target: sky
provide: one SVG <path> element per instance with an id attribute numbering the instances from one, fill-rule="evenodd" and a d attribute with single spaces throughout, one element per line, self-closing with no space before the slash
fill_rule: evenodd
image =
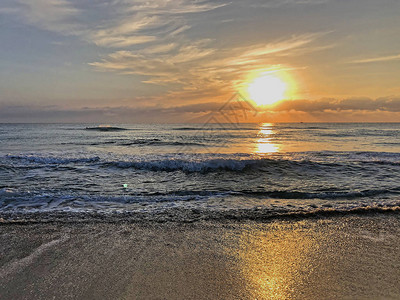
<path id="1" fill-rule="evenodd" d="M 0 122 L 39 122 L 162 123 L 203 122 L 219 112 L 225 103 L 231 99 L 249 102 L 248 110 L 256 111 L 240 118 L 244 122 L 400 122 L 400 0 L 254 0 L 238 1 L 156 0 L 152 1 L 130 0 L 0 0 Z M 264 76 L 278 78 L 286 87 L 284 94 L 271 105 L 259 105 L 249 90 L 253 83 Z M 263 96 L 273 92 L 274 86 L 262 85 L 257 92 Z"/>

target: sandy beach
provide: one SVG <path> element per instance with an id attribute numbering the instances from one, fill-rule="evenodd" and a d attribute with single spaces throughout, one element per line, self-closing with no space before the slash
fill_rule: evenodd
<path id="1" fill-rule="evenodd" d="M 271 220 L 266 222 L 244 221 L 201 221 L 187 224 L 178 222 L 113 223 L 101 222 L 2 223 L 0 227 L 0 299 L 327 299 L 400 299 L 400 287 L 398 283 L 400 276 L 400 216 L 395 213 L 383 215 L 325 217 L 294 220 Z"/>

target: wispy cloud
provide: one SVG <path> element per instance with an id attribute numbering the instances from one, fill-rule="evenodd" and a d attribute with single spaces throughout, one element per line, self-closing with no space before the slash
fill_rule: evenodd
<path id="1" fill-rule="evenodd" d="M 279 7 L 287 5 L 312 5 L 323 4 L 329 2 L 329 0 L 266 0 L 262 1 L 256 0 L 251 3 L 251 6 L 259 8 L 272 8 Z"/>
<path id="2" fill-rule="evenodd" d="M 99 36 L 93 37 L 93 41 L 94 41 L 96 45 L 101 46 L 107 47 L 124 48 L 129 46 L 151 42 L 156 40 L 156 36 L 147 36 L 133 35 L 128 37 L 122 36 Z"/>
<path id="3" fill-rule="evenodd" d="M 78 28 L 80 26 L 72 21 L 75 17 L 79 15 L 80 11 L 69 2 L 65 0 L 17 0 L 9 4 L 0 4 L 0 13 L 4 13 L 16 15 L 25 22 L 46 30 L 65 33 L 66 34 L 74 34 Z"/>
<path id="4" fill-rule="evenodd" d="M 214 48 L 212 40 L 205 39 L 193 42 L 187 41 L 183 44 L 160 44 L 155 47 L 136 51 L 117 51 L 98 61 L 89 64 L 98 70 L 116 72 L 122 74 L 132 74 L 146 76 L 144 82 L 161 85 L 170 85 L 169 98 L 188 99 L 215 94 L 217 96 L 222 93 L 231 92 L 239 87 L 241 83 L 250 73 L 256 70 L 279 70 L 287 67 L 280 64 L 281 60 L 280 56 L 298 49 L 298 55 L 306 54 L 308 45 L 311 52 L 316 50 L 311 44 L 326 33 L 311 33 L 286 38 L 263 44 L 258 44 L 250 46 L 241 46 L 230 48 Z M 296 55 L 294 51 L 291 55 Z"/>
<path id="5" fill-rule="evenodd" d="M 177 47 L 177 44 L 173 42 L 169 43 L 163 44 L 161 44 L 145 48 L 144 50 L 141 50 L 145 53 L 150 54 L 154 54 L 165 53 L 169 52 L 173 50 Z"/>
<path id="6" fill-rule="evenodd" d="M 176 36 L 189 29 L 188 17 L 192 14 L 205 12 L 219 8 L 229 4 L 222 2 L 187 0 L 165 1 L 119 0 L 108 2 L 102 1 L 89 4 L 76 0 L 15 0 L 17 1 L 0 5 L 0 13 L 14 14 L 27 23 L 43 29 L 69 35 L 74 35 L 102 47 L 125 48 L 133 45 L 149 43 L 158 39 L 164 39 L 169 36 Z"/>
<path id="7" fill-rule="evenodd" d="M 207 1 L 191 0 L 158 1 L 136 0 L 91 1 L 69 0 L 15 0 L 0 8 L 12 10 L 7 12 L 16 15 L 27 23 L 42 29 L 73 36 L 106 49 L 111 52 L 99 58 L 94 58 L 90 65 L 98 71 L 140 76 L 143 83 L 164 86 L 165 94 L 159 99 L 188 100 L 198 100 L 207 101 L 231 93 L 241 87 L 250 73 L 256 71 L 267 71 L 283 69 L 292 69 L 302 67 L 283 64 L 283 56 L 298 56 L 327 49 L 333 46 L 314 42 L 330 32 L 319 32 L 291 35 L 281 38 L 261 41 L 245 42 L 241 45 L 228 46 L 216 40 L 204 38 L 198 34 L 190 35 L 191 31 L 196 31 L 194 19 L 199 14 L 212 11 L 231 5 L 229 0 L 223 1 L 211 0 Z M 316 4 L 322 2 L 315 0 L 272 0 L 264 2 L 265 5 L 298 4 Z M 253 0 L 253 4 L 262 3 Z M 236 5 L 243 5 L 236 1 Z"/>
<path id="8" fill-rule="evenodd" d="M 400 60 L 400 54 L 397 55 L 383 56 L 371 58 L 355 60 L 354 60 L 349 63 L 360 64 L 366 63 L 383 62 L 392 61 L 396 60 Z"/>

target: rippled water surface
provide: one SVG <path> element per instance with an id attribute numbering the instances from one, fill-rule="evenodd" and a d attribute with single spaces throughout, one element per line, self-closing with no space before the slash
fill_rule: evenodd
<path id="1" fill-rule="evenodd" d="M 216 211 L 261 208 L 271 210 L 304 211 L 323 209 L 346 209 L 364 207 L 398 206 L 400 199 L 400 124 L 300 124 L 222 124 L 208 125 L 194 124 L 148 125 L 114 124 L 107 127 L 89 124 L 0 124 L 0 212 L 71 211 L 121 212 L 130 211 L 153 212 L 175 207 Z"/>

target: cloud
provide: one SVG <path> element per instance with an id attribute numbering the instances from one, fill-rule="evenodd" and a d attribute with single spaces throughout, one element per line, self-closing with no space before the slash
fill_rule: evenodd
<path id="1" fill-rule="evenodd" d="M 301 55 L 307 52 L 308 46 L 311 51 L 316 51 L 312 43 L 319 38 L 328 33 L 311 33 L 293 36 L 263 44 L 257 44 L 250 46 L 240 46 L 228 48 L 214 48 L 212 40 L 206 39 L 189 42 L 159 44 L 153 47 L 135 51 L 124 50 L 113 52 L 101 60 L 89 64 L 97 69 L 97 70 L 144 76 L 143 82 L 160 85 L 168 85 L 170 90 L 164 99 L 182 99 L 189 100 L 197 97 L 202 98 L 217 96 L 224 93 L 232 93 L 239 88 L 248 75 L 256 70 L 261 71 L 268 71 L 279 70 L 292 67 L 283 66 L 279 64 L 283 55 Z"/>
<path id="2" fill-rule="evenodd" d="M 246 51 L 240 56 L 244 58 L 249 57 L 265 56 L 263 55 L 274 54 L 279 52 L 283 52 L 309 44 L 311 42 L 325 33 L 314 33 L 312 34 L 306 34 L 295 36 L 293 36 L 288 39 L 277 41 L 263 45 L 253 45 Z"/>
<path id="3" fill-rule="evenodd" d="M 350 62 L 350 63 L 359 64 L 367 63 L 382 62 L 392 61 L 396 60 L 400 60 L 400 54 L 396 55 L 386 56 L 383 56 L 377 57 L 365 59 L 355 60 Z"/>
<path id="4" fill-rule="evenodd" d="M 262 1 L 255 1 L 250 5 L 257 8 L 274 8 L 283 6 L 288 5 L 313 5 L 324 4 L 329 2 L 329 0 L 266 0 Z"/>
<path id="5" fill-rule="evenodd" d="M 100 46 L 111 47 L 122 48 L 127 47 L 133 45 L 142 44 L 154 41 L 156 40 L 156 36 L 131 36 L 127 37 L 121 36 L 106 36 L 102 37 L 97 37 L 93 39 L 96 45 Z"/>
<path id="6" fill-rule="evenodd" d="M 191 14 L 206 12 L 228 5 L 222 2 L 217 3 L 202 1 L 187 0 L 165 1 L 136 1 L 125 0 L 112 2 L 111 6 L 107 11 L 107 17 L 100 26 L 95 26 L 89 29 L 85 36 L 96 44 L 101 46 L 122 48 L 133 45 L 142 43 L 146 43 L 157 40 L 162 40 L 179 35 L 192 27 L 187 24 Z"/>
<path id="7" fill-rule="evenodd" d="M 17 0 L 9 4 L 0 4 L 0 13 L 5 13 L 15 15 L 27 23 L 46 30 L 70 34 L 74 34 L 78 29 L 78 25 L 71 21 L 80 14 L 80 10 L 76 8 L 69 2 L 65 0 Z"/>
<path id="8" fill-rule="evenodd" d="M 173 50 L 177 47 L 177 44 L 175 43 L 168 43 L 164 44 L 161 44 L 150 47 L 145 48 L 143 51 L 145 53 L 150 54 L 154 54 L 165 53 L 169 52 Z"/>
<path id="9" fill-rule="evenodd" d="M 10 13 L 17 16 L 26 23 L 42 29 L 73 36 L 103 48 L 101 57 L 93 59 L 89 64 L 97 71 L 137 76 L 146 84 L 158 85 L 166 92 L 155 100 L 173 103 L 181 100 L 190 101 L 208 101 L 221 99 L 241 88 L 250 73 L 277 70 L 303 68 L 304 66 L 282 65 L 282 57 L 303 55 L 316 51 L 322 51 L 334 46 L 313 43 L 330 32 L 314 32 L 287 36 L 282 38 L 248 43 L 244 40 L 242 45 L 224 45 L 221 41 L 203 38 L 196 31 L 196 14 L 201 14 L 235 4 L 227 1 L 201 0 L 148 1 L 144 0 L 83 1 L 77 0 L 17 0 L 6 2 L 2 9 L 11 9 Z M 290 0 L 285 1 L 267 1 L 267 3 L 310 4 L 319 2 L 308 0 Z M 196 38 L 190 37 L 191 33 Z M 242 5 L 238 1 L 236 5 Z"/>
<path id="10" fill-rule="evenodd" d="M 74 36 L 103 48 L 108 49 L 109 53 L 88 63 L 98 71 L 140 76 L 143 83 L 164 86 L 167 91 L 159 100 L 176 101 L 184 99 L 188 101 L 195 98 L 204 99 L 210 97 L 217 98 L 237 90 L 250 72 L 261 71 L 296 68 L 296 66 L 281 65 L 282 56 L 292 56 L 303 55 L 310 52 L 326 50 L 329 46 L 312 44 L 312 43 L 329 32 L 308 33 L 288 36 L 280 39 L 237 46 L 221 46 L 217 40 L 199 38 L 190 38 L 191 30 L 197 31 L 194 27 L 196 14 L 208 12 L 230 5 L 228 1 L 175 0 L 171 1 L 117 0 L 112 1 L 100 0 L 96 1 L 64 0 L 18 0 L 17 5 L 7 5 L 15 10 L 13 12 L 27 23 L 43 29 Z M 309 1 L 293 1 L 284 2 L 308 3 Z"/>
<path id="11" fill-rule="evenodd" d="M 275 111 L 286 111 L 309 112 L 339 111 L 373 111 L 400 112 L 400 97 L 382 97 L 377 99 L 365 98 L 352 98 L 339 100 L 337 99 L 304 100 L 289 100 L 278 103 L 273 109 Z"/>
<path id="12" fill-rule="evenodd" d="M 227 3 L 220 2 L 188 0 L 163 1 L 123 0 L 91 2 L 84 2 L 76 0 L 18 0 L 0 5 L 0 13 L 13 14 L 29 24 L 45 30 L 57 32 L 66 35 L 73 35 L 102 47 L 123 48 L 134 45 L 147 43 L 170 36 L 177 36 L 192 27 L 187 24 L 189 16 L 192 14 L 210 11 L 227 5 Z"/>
<path id="13" fill-rule="evenodd" d="M 161 14 L 165 13 L 171 15 L 194 13 L 210 11 L 220 7 L 226 6 L 227 4 L 223 2 L 215 3 L 211 1 L 201 1 L 195 0 L 189 1 L 185 0 L 163 1 L 132 0 L 124 0 L 120 1 L 114 1 L 121 4 L 122 3 L 125 10 L 129 12 L 149 12 L 154 13 Z"/>
<path id="14" fill-rule="evenodd" d="M 212 115 L 217 117 L 214 119 L 223 118 L 221 111 L 225 102 L 206 102 L 193 104 L 165 106 L 161 105 L 132 107 L 128 106 L 106 107 L 87 107 L 70 109 L 54 106 L 0 105 L 0 119 L 4 122 L 44 122 L 71 122 L 118 123 L 162 122 L 171 123 L 196 121 L 201 122 L 207 121 Z M 383 97 L 375 99 L 365 98 L 335 99 L 305 100 L 291 100 L 283 101 L 274 107 L 265 109 L 258 109 L 258 114 L 254 114 L 253 108 L 243 102 L 243 106 L 236 106 L 236 110 L 229 110 L 229 115 L 236 114 L 242 122 L 297 122 L 301 121 L 310 122 L 341 122 L 390 121 L 398 121 L 400 116 L 400 97 Z M 243 108 L 249 112 L 244 117 Z"/>
<path id="15" fill-rule="evenodd" d="M 29 122 L 50 122 L 107 123 L 124 122 L 128 123 L 153 122 L 171 122 L 175 123 L 190 119 L 196 116 L 204 116 L 211 112 L 217 111 L 221 107 L 221 103 L 206 103 L 182 106 L 163 107 L 159 106 L 129 107 L 125 106 L 109 107 L 87 107 L 72 109 L 66 109 L 61 107 L 49 106 L 0 105 L 0 119 L 4 122 L 25 122 L 29 119 Z"/>

